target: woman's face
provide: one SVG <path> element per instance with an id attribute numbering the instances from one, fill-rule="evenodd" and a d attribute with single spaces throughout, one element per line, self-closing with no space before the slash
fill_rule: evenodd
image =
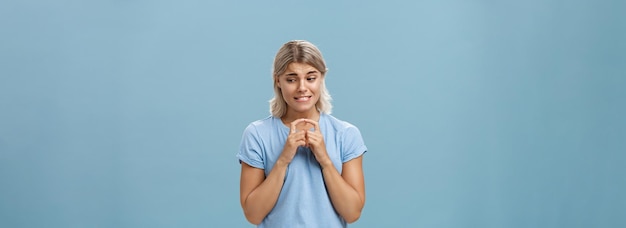
<path id="1" fill-rule="evenodd" d="M 281 89 L 282 95 L 288 106 L 288 112 L 303 113 L 316 111 L 315 106 L 320 96 L 320 88 L 323 78 L 322 74 L 314 67 L 305 63 L 295 63 L 295 62 L 288 65 L 285 72 L 277 77 L 277 86 Z"/>

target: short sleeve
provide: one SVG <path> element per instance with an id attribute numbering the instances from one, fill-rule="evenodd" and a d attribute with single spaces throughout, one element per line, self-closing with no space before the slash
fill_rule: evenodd
<path id="1" fill-rule="evenodd" d="M 342 137 L 342 163 L 347 162 L 364 154 L 367 150 L 360 132 L 357 127 L 353 126 L 354 125 L 349 125 L 345 130 Z"/>
<path id="2" fill-rule="evenodd" d="M 264 160 L 263 153 L 261 145 L 261 141 L 255 126 L 251 123 L 244 131 L 243 133 L 239 151 L 236 157 L 237 157 L 240 163 L 243 162 L 255 168 L 264 169 Z"/>

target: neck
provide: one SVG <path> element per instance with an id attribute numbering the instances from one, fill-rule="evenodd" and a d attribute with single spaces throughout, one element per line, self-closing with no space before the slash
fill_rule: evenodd
<path id="1" fill-rule="evenodd" d="M 313 111 L 300 113 L 302 112 L 292 112 L 288 111 L 281 119 L 283 123 L 288 124 L 298 119 L 303 119 L 301 118 L 317 121 L 319 121 L 320 113 L 318 110 L 314 109 Z"/>

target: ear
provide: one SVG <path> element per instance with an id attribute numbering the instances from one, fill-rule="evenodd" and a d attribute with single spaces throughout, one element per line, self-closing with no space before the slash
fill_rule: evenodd
<path id="1" fill-rule="evenodd" d="M 278 77 L 275 78 L 275 83 L 278 89 L 279 87 L 280 89 L 280 85 Z"/>

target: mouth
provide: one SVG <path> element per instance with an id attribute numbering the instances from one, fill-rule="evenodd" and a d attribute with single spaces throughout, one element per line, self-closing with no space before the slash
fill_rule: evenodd
<path id="1" fill-rule="evenodd" d="M 298 97 L 294 97 L 294 99 L 298 102 L 305 102 L 310 100 L 312 96 L 300 96 Z"/>

